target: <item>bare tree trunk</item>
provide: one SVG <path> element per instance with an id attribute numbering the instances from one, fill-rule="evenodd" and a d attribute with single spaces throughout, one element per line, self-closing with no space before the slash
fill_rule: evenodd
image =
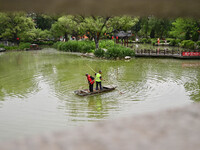
<path id="1" fill-rule="evenodd" d="M 95 34 L 94 38 L 95 42 L 95 46 L 97 50 L 99 47 L 99 39 L 97 35 Z"/>
<path id="2" fill-rule="evenodd" d="M 70 40 L 68 38 L 68 34 L 66 32 L 64 36 L 65 36 L 65 41 L 66 41 Z"/>

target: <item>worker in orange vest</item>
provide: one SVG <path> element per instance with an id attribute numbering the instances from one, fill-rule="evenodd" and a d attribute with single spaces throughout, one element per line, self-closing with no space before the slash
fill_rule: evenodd
<path id="1" fill-rule="evenodd" d="M 158 45 L 160 43 L 160 39 L 158 37 L 157 41 Z"/>
<path id="2" fill-rule="evenodd" d="M 93 77 L 90 75 L 86 73 L 86 75 L 89 85 L 89 91 L 92 92 L 93 92 L 93 87 L 95 80 L 94 82 L 94 77 Z"/>

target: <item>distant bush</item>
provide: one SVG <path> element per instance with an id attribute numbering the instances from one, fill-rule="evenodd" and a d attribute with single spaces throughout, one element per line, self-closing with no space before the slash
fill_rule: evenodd
<path id="1" fill-rule="evenodd" d="M 70 52 L 80 52 L 85 53 L 94 52 L 94 55 L 97 57 L 103 58 L 104 57 L 108 59 L 115 59 L 120 58 L 120 59 L 125 57 L 126 56 L 133 56 L 135 55 L 134 51 L 129 48 L 119 45 L 114 43 L 114 41 L 108 41 L 104 40 L 99 42 L 99 49 L 95 50 L 95 45 L 94 41 L 75 41 L 61 42 L 57 42 L 52 46 L 55 48 L 59 50 Z M 106 52 L 102 49 L 104 48 L 108 50 Z"/>
<path id="2" fill-rule="evenodd" d="M 115 59 L 119 58 L 121 59 L 125 57 L 126 56 L 131 56 L 131 57 L 135 55 L 134 51 L 129 48 L 121 46 L 122 45 L 115 45 L 117 46 L 113 47 L 108 48 L 108 49 L 105 53 L 105 57 L 108 59 Z"/>
<path id="3" fill-rule="evenodd" d="M 0 48 L 4 48 L 6 47 L 2 44 L 0 44 Z"/>
<path id="4" fill-rule="evenodd" d="M 169 43 L 173 40 L 176 40 L 172 38 L 166 38 L 167 43 Z"/>
<path id="5" fill-rule="evenodd" d="M 18 50 L 20 48 L 17 46 L 5 46 L 5 49 L 8 50 Z"/>
<path id="6" fill-rule="evenodd" d="M 196 48 L 199 49 L 200 49 L 200 41 L 197 41 L 196 44 Z"/>
<path id="7" fill-rule="evenodd" d="M 53 45 L 54 43 L 54 41 L 35 41 L 34 44 L 43 45 Z"/>
<path id="8" fill-rule="evenodd" d="M 169 45 L 172 46 L 180 46 L 178 45 L 182 42 L 181 41 L 180 39 L 171 39 L 166 41 L 169 41 Z"/>
<path id="9" fill-rule="evenodd" d="M 95 46 L 94 42 L 90 41 L 69 41 L 67 42 L 57 42 L 52 46 L 55 48 L 59 50 L 70 52 L 79 52 L 86 53 L 94 51 L 95 47 Z"/>
<path id="10" fill-rule="evenodd" d="M 105 51 L 102 49 L 100 48 L 94 51 L 94 55 L 97 57 L 102 58 L 105 56 Z"/>
<path id="11" fill-rule="evenodd" d="M 181 47 L 190 49 L 194 49 L 195 47 L 195 42 L 190 40 L 185 40 L 181 42 Z"/>
<path id="12" fill-rule="evenodd" d="M 19 49 L 22 50 L 27 49 L 25 48 L 30 48 L 31 43 L 22 43 L 22 41 L 19 45 Z"/>
<path id="13" fill-rule="evenodd" d="M 115 43 L 114 41 L 110 40 L 101 40 L 99 43 L 99 47 L 101 48 L 105 48 L 106 49 L 110 47 L 113 47 Z"/>
<path id="14" fill-rule="evenodd" d="M 142 43 L 151 43 L 151 39 L 143 38 L 139 41 Z"/>
<path id="15" fill-rule="evenodd" d="M 151 44 L 155 46 L 157 42 L 157 40 L 155 39 L 151 39 Z"/>

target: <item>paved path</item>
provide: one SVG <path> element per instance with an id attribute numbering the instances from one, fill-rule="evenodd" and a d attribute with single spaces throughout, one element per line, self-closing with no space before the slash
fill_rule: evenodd
<path id="1" fill-rule="evenodd" d="M 115 120 L 109 121 L 103 121 L 96 123 L 83 127 L 74 127 L 73 129 L 69 130 L 51 133 L 43 135 L 36 137 L 27 138 L 19 140 L 8 142 L 0 143 L 0 150 L 199 150 L 200 148 L 200 104 L 195 104 L 194 104 L 181 108 L 160 112 L 143 115 L 134 116 L 130 116 L 125 118 L 119 118 Z"/>

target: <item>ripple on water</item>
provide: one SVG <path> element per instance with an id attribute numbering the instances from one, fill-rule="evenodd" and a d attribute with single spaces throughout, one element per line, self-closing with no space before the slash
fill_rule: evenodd
<path id="1" fill-rule="evenodd" d="M 192 68 L 182 68 L 181 61 L 170 60 L 166 59 L 133 59 L 129 62 L 119 61 L 114 61 L 96 60 L 77 57 L 56 51 L 51 49 L 50 51 L 46 50 L 42 51 L 21 53 L 14 53 L 1 61 L 0 84 L 1 90 L 0 97 L 5 100 L 0 102 L 0 137 L 10 136 L 14 136 L 22 134 L 32 133 L 63 128 L 73 125 L 79 125 L 83 122 L 89 122 L 108 119 L 112 119 L 121 114 L 125 114 L 146 112 L 163 108 L 173 107 L 189 103 L 191 99 L 194 100 L 199 99 L 200 88 L 199 75 L 199 70 Z M 88 84 L 84 75 L 86 72 L 94 74 L 85 64 L 89 64 L 96 70 L 103 69 L 103 76 L 109 83 L 103 82 L 103 85 L 111 84 L 117 86 L 117 90 L 99 95 L 84 97 L 79 97 L 74 94 L 74 90 L 88 88 Z M 10 61 L 7 61 L 8 57 Z"/>

